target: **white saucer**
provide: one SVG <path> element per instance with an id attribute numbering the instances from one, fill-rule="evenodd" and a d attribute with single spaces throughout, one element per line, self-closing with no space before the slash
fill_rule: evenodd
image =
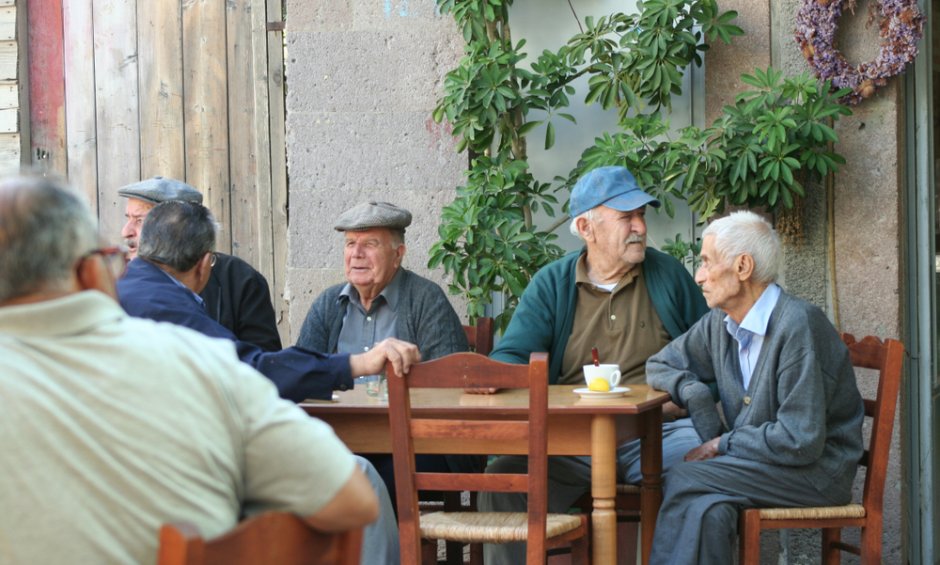
<path id="1" fill-rule="evenodd" d="M 621 397 L 631 390 L 627 387 L 621 387 L 617 386 L 609 391 L 592 391 L 588 388 L 576 388 L 572 391 L 578 395 L 583 399 L 605 399 Z"/>

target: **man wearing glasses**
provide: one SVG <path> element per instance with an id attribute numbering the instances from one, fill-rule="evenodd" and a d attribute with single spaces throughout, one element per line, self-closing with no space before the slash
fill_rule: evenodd
<path id="1" fill-rule="evenodd" d="M 384 496 L 384 486 L 376 476 L 371 485 L 364 471 L 371 468 L 352 455 L 327 426 L 278 396 L 271 383 L 235 357 L 230 345 L 183 328 L 129 317 L 116 303 L 114 282 L 124 268 L 123 250 L 99 245 L 95 219 L 77 194 L 45 178 L 13 177 L 0 181 L 0 397 L 4 401 L 0 423 L 0 561 L 15 563 L 152 563 L 156 561 L 159 526 L 170 521 L 193 523 L 205 538 L 215 538 L 236 525 L 241 514 L 250 515 L 272 509 L 292 511 L 306 517 L 311 526 L 333 532 L 368 525 L 380 513 L 375 491 Z M 395 552 L 397 536 L 387 540 Z M 391 511 L 385 494 L 384 512 Z"/>
<path id="2" fill-rule="evenodd" d="M 267 280 L 247 262 L 235 256 L 217 253 L 216 262 L 206 285 L 200 293 L 210 317 L 230 330 L 242 341 L 251 342 L 267 352 L 281 350 L 281 343 Z M 158 176 L 125 186 L 118 190 L 118 195 L 127 198 L 125 213 L 126 220 L 121 235 L 130 252 L 130 259 L 136 257 L 140 230 L 146 216 L 155 205 L 168 201 L 182 201 L 203 204 L 203 195 L 187 183 L 177 180 Z"/>
<path id="3" fill-rule="evenodd" d="M 214 248 L 217 225 L 208 209 L 196 202 L 168 201 L 153 207 L 141 228 L 137 258 L 129 262 L 126 274 L 117 282 L 117 293 L 121 304 L 129 315 L 185 326 L 208 336 L 233 341 L 240 360 L 250 365 L 274 382 L 281 397 L 298 402 L 307 398 L 330 399 L 334 390 L 353 388 L 353 377 L 380 373 L 388 360 L 405 371 L 420 359 L 417 347 L 412 344 L 391 338 L 379 342 L 368 352 L 354 355 L 342 354 L 327 355 L 293 346 L 276 352 L 265 352 L 253 344 L 238 340 L 232 332 L 209 317 L 198 294 L 208 281 L 215 259 Z M 379 520 L 364 530 L 363 560 L 369 564 L 398 563 L 397 525 L 387 489 L 371 463 L 356 457 L 379 496 L 381 505 Z"/>

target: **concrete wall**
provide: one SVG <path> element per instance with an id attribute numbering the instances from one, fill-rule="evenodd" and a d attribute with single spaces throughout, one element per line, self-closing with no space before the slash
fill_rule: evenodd
<path id="1" fill-rule="evenodd" d="M 448 127 L 432 122 L 431 113 L 440 95 L 444 74 L 456 65 L 464 45 L 451 17 L 437 16 L 433 0 L 364 2 L 351 0 L 320 2 L 286 0 L 287 155 L 290 191 L 290 215 L 287 296 L 289 306 L 292 343 L 312 300 L 329 285 L 343 280 L 341 235 L 332 229 L 334 219 L 349 207 L 366 200 L 386 200 L 409 209 L 415 218 L 406 235 L 407 253 L 404 266 L 441 282 L 443 272 L 427 273 L 427 250 L 436 240 L 440 208 L 450 202 L 466 168 L 466 154 L 456 154 Z M 464 315 L 463 306 L 455 303 L 458 313 Z"/>
<path id="2" fill-rule="evenodd" d="M 856 108 L 852 117 L 840 119 L 837 128 L 840 139 L 837 149 L 848 161 L 834 179 L 834 252 L 830 255 L 825 187 L 820 184 L 806 186 L 811 193 L 804 203 L 802 236 L 788 241 L 784 287 L 826 309 L 831 319 L 839 321 L 839 329 L 860 336 L 870 334 L 886 337 L 901 337 L 901 299 L 898 286 L 903 270 L 900 242 L 902 237 L 899 221 L 903 155 L 903 111 L 899 80 L 894 80 Z M 723 0 L 720 8 L 738 10 L 740 24 L 748 34 L 729 47 L 717 47 L 707 54 L 706 93 L 709 123 L 723 103 L 734 98 L 725 85 L 738 84 L 738 75 L 769 64 L 792 75 L 810 69 L 792 36 L 800 0 Z M 885 494 L 883 563 L 901 563 L 903 543 L 900 427 L 904 419 L 898 416 Z M 849 61 L 872 60 L 878 45 L 877 30 L 864 28 L 868 1 L 859 1 L 855 17 L 844 15 L 840 22 L 841 44 Z M 792 563 L 819 563 L 819 533 L 799 530 L 791 538 Z M 770 554 L 777 546 L 777 534 L 766 534 L 762 540 L 764 563 L 777 562 Z M 848 530 L 845 539 L 857 539 L 857 533 Z M 830 260 L 835 260 L 834 281 Z"/>

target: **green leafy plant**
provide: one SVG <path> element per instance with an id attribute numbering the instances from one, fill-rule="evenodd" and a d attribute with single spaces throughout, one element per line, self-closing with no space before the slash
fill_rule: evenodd
<path id="1" fill-rule="evenodd" d="M 829 93 L 829 87 L 805 75 L 785 78 L 774 69 L 758 70 L 742 79 L 754 89 L 740 93 L 709 128 L 688 127 L 671 136 L 665 115 L 671 108 L 672 95 L 680 95 L 683 74 L 691 64 L 700 64 L 710 41 L 728 41 L 744 33 L 733 23 L 735 11 L 720 12 L 715 0 L 650 0 L 637 2 L 638 14 L 617 13 L 595 19 L 586 17 L 582 30 L 556 51 L 545 50 L 530 62 L 524 52 L 525 41 L 513 42 L 509 20 L 510 0 L 437 0 L 441 13 L 452 14 L 467 43 L 463 59 L 445 78 L 444 93 L 433 115 L 435 120 L 450 122 L 459 150 L 467 150 L 471 160 L 465 183 L 457 189 L 455 201 L 443 210 L 438 240 L 430 250 L 429 267 L 443 266 L 452 279 L 449 290 L 466 298 L 470 320 L 483 315 L 494 293 L 506 297 L 504 310 L 495 321 L 503 329 L 530 279 L 538 269 L 562 254 L 552 231 L 564 222 L 565 216 L 545 230 L 533 224 L 533 213 L 542 210 L 550 219 L 566 211 L 554 193 L 565 193 L 584 172 L 602 165 L 624 165 L 663 202 L 663 211 L 672 216 L 675 198 L 685 200 L 704 220 L 729 205 L 763 206 L 770 210 L 790 207 L 804 192 L 804 176 L 831 172 L 845 160 L 831 149 L 835 138 L 832 122 L 850 111 L 836 100 L 845 92 Z M 600 135 L 567 175 L 546 183 L 532 176 L 527 161 L 527 138 L 540 133 L 544 148 L 553 148 L 557 120 L 576 121 L 566 110 L 576 92 L 572 82 L 586 75 L 588 91 L 580 93 L 587 103 L 618 111 L 616 130 Z"/>
<path id="2" fill-rule="evenodd" d="M 439 230 L 440 239 L 430 250 L 429 267 L 443 266 L 452 279 L 449 290 L 466 298 L 470 320 L 483 315 L 495 292 L 507 297 L 503 312 L 496 319 L 497 327 L 504 328 L 532 275 L 543 265 L 562 255 L 551 229 L 540 229 L 532 223 L 533 213 L 541 210 L 550 218 L 563 211 L 554 192 L 569 187 L 576 174 L 549 184 L 532 177 L 527 161 L 527 138 L 539 131 L 545 149 L 553 147 L 557 120 L 576 121 L 566 110 L 575 91 L 571 83 L 580 77 L 588 76 L 587 102 L 617 109 L 622 121 L 638 113 L 670 108 L 672 96 L 681 93 L 682 72 L 692 63 L 700 64 L 706 38 L 728 40 L 743 32 L 731 23 L 735 12 L 719 13 L 715 0 L 651 0 L 638 3 L 638 15 L 618 13 L 596 19 L 587 18 L 581 31 L 556 51 L 543 50 L 526 69 L 525 41 L 513 42 L 509 17 L 510 0 L 436 0 L 441 14 L 452 14 L 466 42 L 464 58 L 444 79 L 444 93 L 433 114 L 435 121 L 449 121 L 460 151 L 467 150 L 471 158 L 465 184 L 458 187 L 455 201 L 444 209 Z M 659 154 L 645 158 L 652 164 L 665 157 Z"/>
<path id="3" fill-rule="evenodd" d="M 841 116 L 851 114 L 851 110 L 837 100 L 846 94 L 846 88 L 832 93 L 828 82 L 820 82 L 806 73 L 793 77 L 783 77 L 782 72 L 770 68 L 742 76 L 742 81 L 754 88 L 737 95 L 733 106 L 725 106 L 722 115 L 704 132 L 706 153 L 720 151 L 721 157 L 713 163 L 721 168 L 704 166 L 690 172 L 684 192 L 691 207 L 707 218 L 715 208 L 721 208 L 725 203 L 738 206 L 763 207 L 771 211 L 792 207 L 797 199 L 806 195 L 802 180 L 814 176 L 821 178 L 836 170 L 846 160 L 832 149 L 838 138 L 831 124 Z"/>
<path id="4" fill-rule="evenodd" d="M 701 241 L 691 242 L 687 242 L 683 240 L 680 233 L 676 233 L 675 240 L 669 238 L 665 238 L 665 243 L 661 248 L 662 251 L 670 255 L 689 267 L 694 272 L 698 268 L 700 261 Z"/>

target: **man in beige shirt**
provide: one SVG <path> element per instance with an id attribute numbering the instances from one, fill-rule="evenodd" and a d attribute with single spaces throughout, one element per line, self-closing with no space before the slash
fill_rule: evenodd
<path id="1" fill-rule="evenodd" d="M 154 563 L 157 552 L 158 530 L 163 523 L 181 521 L 195 525 L 205 537 L 216 537 L 235 525 L 240 517 L 271 509 L 297 512 L 318 529 L 337 531 L 368 525 L 380 514 L 376 493 L 358 462 L 327 425 L 309 417 L 293 403 L 279 399 L 274 384 L 237 359 L 231 343 L 206 337 L 190 329 L 128 317 L 116 302 L 115 281 L 126 267 L 123 248 L 100 246 L 94 218 L 76 194 L 47 179 L 18 177 L 0 181 L 0 392 L 5 404 L 0 413 L 0 536 L 0 563 Z M 386 541 L 397 548 L 397 537 Z"/>

